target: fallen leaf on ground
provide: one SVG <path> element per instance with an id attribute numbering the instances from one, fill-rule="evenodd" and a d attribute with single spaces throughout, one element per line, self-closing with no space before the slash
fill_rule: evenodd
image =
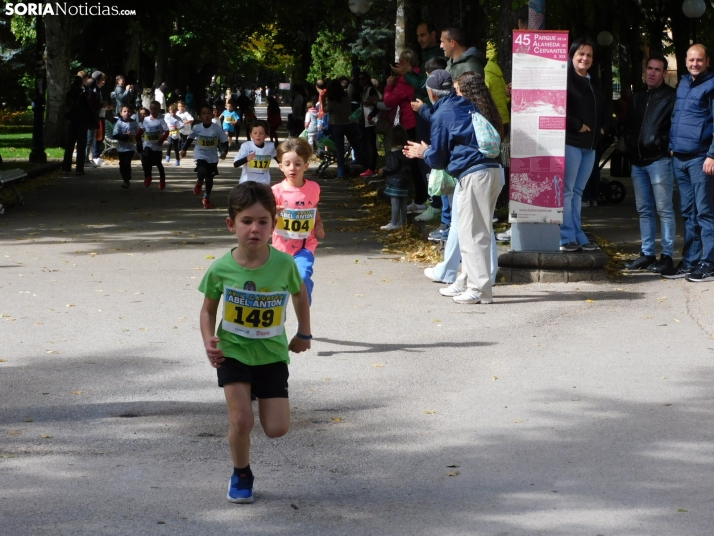
<path id="1" fill-rule="evenodd" d="M 524 421 L 522 420 L 514 420 L 513 423 L 521 423 Z"/>
<path id="2" fill-rule="evenodd" d="M 11 430 L 9 433 L 9 435 L 20 435 L 21 433 L 21 431 L 19 430 Z"/>
<path id="3" fill-rule="evenodd" d="M 677 511 L 679 513 L 684 513 L 688 512 L 688 510 L 684 508 L 678 508 Z"/>
<path id="4" fill-rule="evenodd" d="M 83 394 L 83 391 L 79 390 L 76 390 L 71 392 L 72 395 L 79 395 Z"/>
<path id="5" fill-rule="evenodd" d="M 494 381 L 499 379 L 498 378 L 497 376 L 493 376 L 493 379 Z"/>
<path id="6" fill-rule="evenodd" d="M 678 319 L 674 319 L 675 322 L 679 323 L 682 322 Z"/>
<path id="7" fill-rule="evenodd" d="M 460 475 L 460 472 L 458 471 L 455 471 L 447 473 L 447 476 L 452 477 Z"/>
<path id="8" fill-rule="evenodd" d="M 55 350 L 47 350 L 46 353 L 49 354 L 59 354 L 59 352 Z"/>
<path id="9" fill-rule="evenodd" d="M 333 416 L 332 421 L 339 423 L 343 421 L 342 420 L 341 417 L 334 417 Z"/>
<path id="10" fill-rule="evenodd" d="M 0 457 L 5 458 L 14 458 L 18 456 L 15 454 L 0 454 Z"/>
<path id="11" fill-rule="evenodd" d="M 377 368 L 383 368 L 384 366 L 384 364 L 376 363 L 377 364 L 372 364 L 372 367 Z"/>
<path id="12" fill-rule="evenodd" d="M 216 258 L 212 255 L 206 255 L 205 258 L 208 259 L 213 259 Z"/>
<path id="13" fill-rule="evenodd" d="M 354 262 L 355 264 L 359 263 L 359 260 L 357 259 L 356 258 Z"/>
<path id="14" fill-rule="evenodd" d="M 428 415 L 434 414 L 437 412 L 433 410 L 423 410 L 423 412 L 421 413 Z"/>
<path id="15" fill-rule="evenodd" d="M 75 307 L 75 304 L 69 303 L 71 304 L 67 304 L 66 307 Z"/>
<path id="16" fill-rule="evenodd" d="M 362 297 L 365 295 L 363 294 L 356 294 L 356 297 Z"/>
<path id="17" fill-rule="evenodd" d="M 450 464 L 446 466 L 449 468 L 456 468 L 460 467 L 459 464 Z"/>
<path id="18" fill-rule="evenodd" d="M 27 417 L 23 420 L 26 422 L 34 422 L 34 419 L 30 417 Z"/>
<path id="19" fill-rule="evenodd" d="M 366 274 L 367 275 L 372 275 L 373 271 L 369 270 L 371 271 L 367 271 Z"/>
<path id="20" fill-rule="evenodd" d="M 40 434 L 40 437 L 44 439 L 52 438 L 53 436 L 49 434 Z"/>
<path id="21" fill-rule="evenodd" d="M 584 300 L 588 303 L 594 303 L 595 300 L 589 299 Z"/>

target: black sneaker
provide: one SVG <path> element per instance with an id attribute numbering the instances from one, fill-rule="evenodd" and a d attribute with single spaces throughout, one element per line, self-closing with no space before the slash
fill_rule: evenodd
<path id="1" fill-rule="evenodd" d="M 685 267 L 681 261 L 677 266 L 670 271 L 665 271 L 661 272 L 662 276 L 667 279 L 673 279 L 684 278 L 688 276 L 694 270 L 691 268 Z"/>
<path id="2" fill-rule="evenodd" d="M 658 274 L 670 273 L 674 271 L 674 267 L 672 257 L 668 255 L 661 254 L 660 259 L 654 263 L 647 267 L 648 270 Z"/>
<path id="3" fill-rule="evenodd" d="M 129 189 L 130 185 L 130 182 L 128 181 L 123 181 L 122 185 L 120 186 L 124 189 Z"/>
<path id="4" fill-rule="evenodd" d="M 576 252 L 581 251 L 582 247 L 578 244 L 574 242 L 569 243 L 560 245 L 560 251 L 567 252 Z"/>
<path id="5" fill-rule="evenodd" d="M 687 277 L 686 275 L 686 280 L 692 282 L 705 282 L 714 281 L 714 267 L 711 267 L 704 265 L 699 264 Z"/>
<path id="6" fill-rule="evenodd" d="M 645 255 L 642 253 L 640 253 L 640 257 L 638 259 L 625 263 L 624 267 L 628 270 L 639 270 L 644 268 L 651 269 L 650 266 L 656 263 L 656 256 Z M 671 257 L 670 260 L 671 263 Z"/>
<path id="7" fill-rule="evenodd" d="M 585 251 L 595 251 L 600 248 L 599 247 L 598 245 L 592 242 L 587 242 L 589 243 L 583 244 L 581 246 L 582 250 Z"/>

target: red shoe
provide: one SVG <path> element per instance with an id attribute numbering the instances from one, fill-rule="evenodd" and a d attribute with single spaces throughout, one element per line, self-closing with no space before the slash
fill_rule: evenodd
<path id="1" fill-rule="evenodd" d="M 198 197 L 201 193 L 202 187 L 202 182 L 199 180 L 197 180 L 193 189 L 194 194 Z"/>
<path id="2" fill-rule="evenodd" d="M 145 177 L 144 184 L 144 186 L 148 188 L 150 185 L 152 181 L 152 177 L 150 175 L 149 177 Z"/>
<path id="3" fill-rule="evenodd" d="M 212 207 L 212 205 L 209 198 L 208 197 L 204 197 L 203 200 L 203 205 L 205 209 L 211 209 Z"/>
<path id="4" fill-rule="evenodd" d="M 363 178 L 367 178 L 376 175 L 376 173 L 370 169 L 368 169 L 359 175 L 359 176 Z"/>
<path id="5" fill-rule="evenodd" d="M 165 178 L 160 178 L 159 187 L 160 190 L 164 190 L 166 185 L 166 181 Z"/>

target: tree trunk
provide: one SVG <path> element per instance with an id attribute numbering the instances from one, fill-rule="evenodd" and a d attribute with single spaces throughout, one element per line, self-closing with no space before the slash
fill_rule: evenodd
<path id="1" fill-rule="evenodd" d="M 65 95 L 69 88 L 70 82 L 71 40 L 72 20 L 70 16 L 55 15 L 43 17 L 46 36 L 47 98 L 45 133 L 45 143 L 47 147 L 60 147 L 64 145 L 66 122 L 64 117 L 65 109 Z"/>
<path id="2" fill-rule="evenodd" d="M 505 82 L 510 82 L 512 75 L 512 41 L 513 31 L 517 26 L 518 22 L 516 13 L 512 8 L 512 4 L 506 0 L 501 3 L 501 9 L 499 18 L 498 49 L 498 63 L 502 70 Z"/>
<path id="3" fill-rule="evenodd" d="M 401 53 L 405 47 L 405 4 L 406 0 L 397 0 L 396 18 L 395 27 L 395 62 L 397 62 Z"/>
<path id="4" fill-rule="evenodd" d="M 155 88 L 159 87 L 164 81 L 170 87 L 169 81 L 167 79 L 169 72 L 169 57 L 170 43 L 168 33 L 160 33 L 158 36 L 158 41 L 156 51 L 154 79 L 152 87 Z"/>
<path id="5" fill-rule="evenodd" d="M 130 33 L 130 42 L 129 47 L 124 65 L 124 70 L 123 75 L 126 76 L 129 71 L 134 70 L 138 75 L 139 71 L 140 39 L 140 28 L 134 28 Z"/>

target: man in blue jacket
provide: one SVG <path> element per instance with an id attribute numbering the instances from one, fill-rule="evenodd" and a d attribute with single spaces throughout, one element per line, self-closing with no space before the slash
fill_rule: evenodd
<path id="1" fill-rule="evenodd" d="M 443 70 L 434 70 L 426 81 L 427 92 L 433 105 L 431 119 L 431 146 L 410 142 L 404 151 L 409 158 L 423 158 L 430 168 L 440 170 L 444 169 L 459 181 L 457 208 L 459 216 L 458 227 L 459 246 L 462 258 L 462 271 L 455 283 L 439 292 L 445 296 L 451 296 L 457 304 L 492 303 L 492 285 L 490 275 L 490 257 L 492 222 L 496 201 L 501 189 L 501 167 L 497 160 L 485 158 L 479 149 L 479 145 L 472 123 L 472 114 L 478 111 L 470 100 L 453 93 L 453 82 L 450 74 Z"/>
<path id="2" fill-rule="evenodd" d="M 686 63 L 689 74 L 683 76 L 677 89 L 675 106 L 672 118 L 669 147 L 673 155 L 673 166 L 679 189 L 682 215 L 685 227 L 682 259 L 673 274 L 662 275 L 666 278 L 685 278 L 689 281 L 696 282 L 714 281 L 714 176 L 714 90 L 714 73 L 709 68 L 709 58 L 706 48 L 700 44 L 694 44 L 687 50 Z"/>

